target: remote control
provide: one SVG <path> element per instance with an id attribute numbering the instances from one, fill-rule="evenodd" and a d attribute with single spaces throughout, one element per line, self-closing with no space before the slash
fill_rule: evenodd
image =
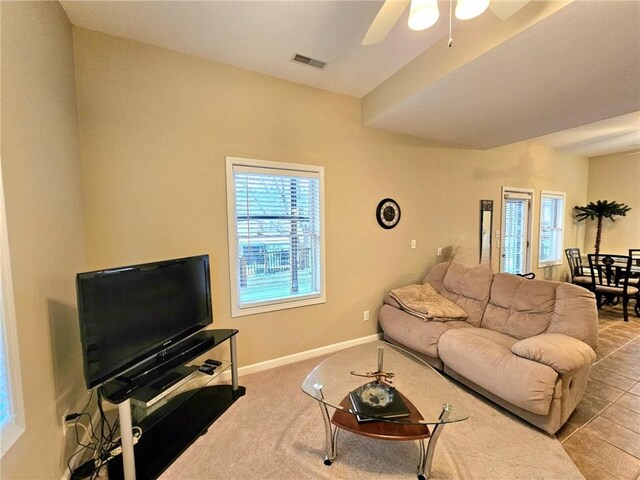
<path id="1" fill-rule="evenodd" d="M 217 367 L 218 366 L 222 365 L 222 362 L 218 360 L 208 359 L 203 363 L 207 364 L 212 365 Z"/>
<path id="2" fill-rule="evenodd" d="M 199 371 L 204 373 L 207 374 L 212 375 L 214 372 L 216 368 L 215 366 L 208 364 L 205 363 L 198 368 Z"/>

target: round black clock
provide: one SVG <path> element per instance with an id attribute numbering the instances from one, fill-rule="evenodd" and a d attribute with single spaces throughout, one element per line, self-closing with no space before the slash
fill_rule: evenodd
<path id="1" fill-rule="evenodd" d="M 401 211 L 397 202 L 390 198 L 386 198 L 379 203 L 376 210 L 376 218 L 380 226 L 385 229 L 392 229 L 399 223 L 401 215 Z"/>

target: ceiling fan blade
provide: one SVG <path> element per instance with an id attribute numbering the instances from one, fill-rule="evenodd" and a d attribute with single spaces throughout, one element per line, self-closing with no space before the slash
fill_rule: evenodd
<path id="1" fill-rule="evenodd" d="M 410 0 L 386 0 L 380 9 L 373 21 L 362 42 L 363 46 L 377 44 L 384 40 L 389 32 L 396 23 L 410 2 Z"/>
<path id="2" fill-rule="evenodd" d="M 530 0 L 492 0 L 489 7 L 492 12 L 499 18 L 504 21 L 516 13 L 524 7 Z"/>

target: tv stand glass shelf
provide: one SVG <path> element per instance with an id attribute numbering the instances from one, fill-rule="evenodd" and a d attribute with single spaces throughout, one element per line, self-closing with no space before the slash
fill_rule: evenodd
<path id="1" fill-rule="evenodd" d="M 239 330 L 228 329 L 204 330 L 191 337 L 157 359 L 145 363 L 125 378 L 119 378 L 101 387 L 101 394 L 107 400 L 118 405 L 123 455 L 110 461 L 108 466 L 110 480 L 123 478 L 127 480 L 156 478 L 194 441 L 239 398 L 245 393 L 245 388 L 237 385 L 237 369 L 235 337 Z M 226 341 L 230 342 L 230 361 L 223 361 L 211 375 L 198 371 L 197 365 L 186 365 L 199 356 Z M 231 384 L 222 384 L 220 376 L 231 369 Z M 134 445 L 133 426 L 141 428 L 142 434 Z"/>

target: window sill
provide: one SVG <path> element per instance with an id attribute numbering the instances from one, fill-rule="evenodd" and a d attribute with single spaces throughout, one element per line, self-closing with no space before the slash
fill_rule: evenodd
<path id="1" fill-rule="evenodd" d="M 285 300 L 274 303 L 265 304 L 240 308 L 236 306 L 232 306 L 232 317 L 238 317 L 264 313 L 281 310 L 301 307 L 319 304 L 326 303 L 326 298 L 324 294 L 323 295 L 311 298 L 287 301 Z"/>
<path id="2" fill-rule="evenodd" d="M 1 450 L 0 455 L 4 456 L 11 447 L 19 438 L 24 432 L 25 428 L 17 424 L 15 420 L 10 423 L 6 425 L 2 428 L 1 437 Z"/>
<path id="3" fill-rule="evenodd" d="M 545 268 L 549 267 L 558 266 L 562 265 L 562 260 L 554 260 L 556 261 L 551 261 L 542 263 L 538 263 L 538 268 Z"/>

